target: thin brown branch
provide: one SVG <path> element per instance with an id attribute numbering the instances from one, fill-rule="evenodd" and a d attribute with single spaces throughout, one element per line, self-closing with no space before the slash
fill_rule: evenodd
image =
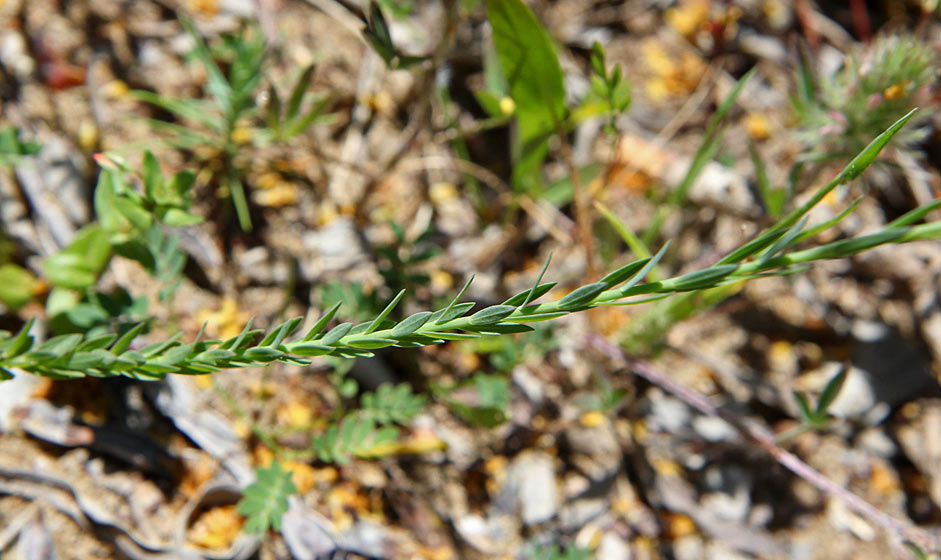
<path id="1" fill-rule="evenodd" d="M 766 450 L 776 461 L 825 493 L 839 500 L 850 509 L 905 541 L 913 543 L 925 551 L 937 551 L 937 544 L 931 535 L 909 522 L 892 517 L 836 483 L 792 453 L 782 448 L 776 443 L 774 435 L 766 428 L 732 414 L 713 405 L 707 397 L 673 380 L 645 361 L 629 359 L 621 349 L 598 335 L 591 335 L 590 342 L 596 349 L 613 359 L 627 363 L 633 372 L 669 392 L 703 414 L 723 419 L 745 437 Z"/>

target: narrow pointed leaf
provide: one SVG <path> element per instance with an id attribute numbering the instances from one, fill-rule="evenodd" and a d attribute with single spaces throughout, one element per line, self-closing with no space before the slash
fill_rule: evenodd
<path id="1" fill-rule="evenodd" d="M 336 314 L 341 304 L 340 302 L 337 302 L 321 317 L 318 320 L 305 335 L 303 339 L 306 342 L 314 339 L 326 326 L 333 318 Z"/>
<path id="2" fill-rule="evenodd" d="M 474 279 L 474 274 L 468 280 L 460 291 L 451 301 L 448 306 L 437 320 L 435 324 L 439 325 L 446 322 L 451 319 L 444 320 L 444 317 L 448 316 L 452 309 L 463 296 L 466 291 L 469 287 L 471 283 Z"/>
<path id="3" fill-rule="evenodd" d="M 405 294 L 405 290 L 403 288 L 374 320 L 370 323 L 368 327 L 364 332 L 364 334 L 369 334 L 378 329 L 383 320 L 389 315 Z"/>

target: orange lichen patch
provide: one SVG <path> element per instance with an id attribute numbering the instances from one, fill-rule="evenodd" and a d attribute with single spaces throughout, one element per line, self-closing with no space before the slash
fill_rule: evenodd
<path id="1" fill-rule="evenodd" d="M 339 478 L 339 473 L 335 467 L 330 466 L 318 469 L 314 469 L 315 482 L 319 484 L 334 484 Z"/>
<path id="2" fill-rule="evenodd" d="M 501 455 L 495 455 L 484 462 L 484 471 L 489 476 L 485 484 L 487 491 L 492 494 L 498 492 L 505 482 L 507 466 L 508 461 L 506 457 Z"/>
<path id="3" fill-rule="evenodd" d="M 647 439 L 648 431 L 647 427 L 643 420 L 638 420 L 633 423 L 632 430 L 633 437 L 635 441 L 639 444 L 643 444 Z"/>
<path id="4" fill-rule="evenodd" d="M 896 473 L 881 462 L 875 462 L 871 465 L 869 481 L 870 488 L 876 493 L 884 495 L 895 493 L 901 488 L 900 482 Z"/>
<path id="5" fill-rule="evenodd" d="M 255 186 L 261 189 L 270 189 L 275 187 L 283 180 L 281 174 L 274 172 L 265 172 L 258 176 L 255 182 Z"/>
<path id="6" fill-rule="evenodd" d="M 443 270 L 436 270 L 431 273 L 430 287 L 433 293 L 438 294 L 445 294 L 454 287 L 454 276 Z"/>
<path id="7" fill-rule="evenodd" d="M 275 384 L 270 381 L 260 380 L 256 380 L 251 383 L 249 389 L 253 397 L 262 399 L 266 399 L 274 396 L 277 388 Z"/>
<path id="8" fill-rule="evenodd" d="M 387 90 L 382 89 L 375 93 L 364 98 L 364 104 L 366 105 L 376 112 L 385 115 L 392 115 L 395 110 L 395 104 L 393 98 Z"/>
<path id="9" fill-rule="evenodd" d="M 675 462 L 665 458 L 656 458 L 651 461 L 651 465 L 658 474 L 668 477 L 676 477 L 682 475 L 682 468 Z"/>
<path id="10" fill-rule="evenodd" d="M 905 93 L 910 80 L 908 80 L 902 83 L 893 85 L 886 89 L 883 93 L 883 98 L 888 101 L 896 100 L 902 97 Z"/>
<path id="11" fill-rule="evenodd" d="M 436 451 L 441 451 L 447 448 L 446 443 L 435 435 L 431 430 L 417 430 L 412 436 L 405 440 L 396 444 L 389 444 L 396 446 L 395 453 L 402 454 L 413 454 L 420 455 Z M 381 452 L 376 454 L 382 455 Z"/>
<path id="12" fill-rule="evenodd" d="M 187 536 L 188 542 L 198 547 L 206 549 L 225 549 L 229 548 L 241 531 L 245 519 L 239 514 L 235 505 L 225 505 L 211 508 L 202 513 L 190 529 Z"/>
<path id="13" fill-rule="evenodd" d="M 696 525 L 692 518 L 684 514 L 678 513 L 671 513 L 666 516 L 666 526 L 669 536 L 673 538 L 679 538 L 693 534 L 697 531 Z"/>
<path id="14" fill-rule="evenodd" d="M 594 309 L 592 317 L 592 323 L 595 330 L 600 333 L 606 336 L 614 335 L 619 332 L 630 323 L 631 319 L 629 315 L 622 309 L 616 307 L 607 306 Z"/>
<path id="15" fill-rule="evenodd" d="M 278 208 L 295 205 L 298 201 L 299 197 L 299 192 L 297 187 L 294 183 L 284 181 L 268 189 L 253 192 L 253 198 L 256 203 L 261 206 L 274 208 Z"/>
<path id="16" fill-rule="evenodd" d="M 669 9 L 665 12 L 664 17 L 666 23 L 680 34 L 688 37 L 696 33 L 706 22 L 709 15 L 710 0 L 686 0 L 680 2 L 678 6 Z"/>
<path id="17" fill-rule="evenodd" d="M 350 482 L 345 482 L 338 485 L 326 495 L 326 504 L 337 527 L 340 531 L 342 525 L 353 524 L 348 512 L 354 512 L 361 514 L 368 512 L 370 503 L 368 497 L 361 492 L 358 486 Z"/>
<path id="18" fill-rule="evenodd" d="M 251 434 L 251 426 L 246 422 L 240 419 L 237 419 L 231 422 L 232 429 L 236 436 L 242 439 L 247 439 Z"/>
<path id="19" fill-rule="evenodd" d="M 653 75 L 646 83 L 648 96 L 654 101 L 661 101 L 671 97 L 679 97 L 687 94 L 696 88 L 706 70 L 706 64 L 699 56 L 692 52 L 684 52 L 677 60 L 673 57 L 655 40 L 647 40 L 642 47 L 642 56 L 646 65 Z"/>
<path id="20" fill-rule="evenodd" d="M 599 411 L 591 411 L 584 414 L 580 417 L 579 422 L 582 426 L 590 428 L 600 426 L 605 422 L 605 415 Z"/>
<path id="21" fill-rule="evenodd" d="M 206 324 L 206 333 L 210 336 L 215 337 L 219 337 L 224 339 L 238 336 L 251 316 L 240 310 L 235 300 L 227 297 L 222 299 L 219 311 L 201 310 L 197 315 L 197 322 Z"/>
<path id="22" fill-rule="evenodd" d="M 655 180 L 663 176 L 668 168 L 677 159 L 669 151 L 638 136 L 626 136 L 621 139 L 618 155 L 618 160 L 626 169 L 638 171 Z"/>
<path id="23" fill-rule="evenodd" d="M 46 399 L 52 391 L 54 383 L 52 379 L 43 377 L 40 377 L 33 391 L 32 396 L 37 399 Z"/>
<path id="24" fill-rule="evenodd" d="M 292 472 L 292 480 L 300 493 L 304 493 L 314 488 L 318 480 L 318 471 L 308 464 L 298 461 L 288 461 L 282 464 L 283 470 Z"/>
<path id="25" fill-rule="evenodd" d="M 650 176 L 642 171 L 622 165 L 618 165 L 612 170 L 609 183 L 612 187 L 624 189 L 636 193 L 642 193 L 647 191 L 654 182 Z"/>
<path id="26" fill-rule="evenodd" d="M 765 115 L 758 113 L 749 113 L 744 120 L 744 126 L 747 133 L 752 139 L 759 141 L 769 139 L 771 128 L 769 119 Z"/>
<path id="27" fill-rule="evenodd" d="M 205 453 L 200 452 L 196 458 L 184 460 L 184 473 L 180 485 L 180 491 L 188 498 L 194 497 L 204 484 L 214 477 L 218 470 L 218 464 L 212 457 Z"/>
<path id="28" fill-rule="evenodd" d="M 253 451 L 253 456 L 256 466 L 267 468 L 274 459 L 274 454 L 269 448 L 261 444 L 257 444 Z"/>
<path id="29" fill-rule="evenodd" d="M 252 141 L 254 134 L 253 130 L 251 128 L 243 127 L 238 127 L 233 130 L 231 134 L 231 140 L 237 144 L 246 144 Z"/>
<path id="30" fill-rule="evenodd" d="M 84 119 L 79 123 L 78 134 L 78 141 L 80 146 L 86 150 L 90 151 L 94 149 L 98 142 L 99 137 L 98 128 L 94 121 L 90 119 Z"/>
<path id="31" fill-rule="evenodd" d="M 429 199 L 432 203 L 437 205 L 459 198 L 460 194 L 457 188 L 453 183 L 447 182 L 437 182 L 430 186 L 429 191 Z"/>
<path id="32" fill-rule="evenodd" d="M 101 93 L 106 97 L 113 100 L 123 98 L 129 93 L 130 89 L 126 83 L 120 80 L 113 80 L 101 86 Z"/>
<path id="33" fill-rule="evenodd" d="M 622 497 L 614 499 L 611 503 L 611 511 L 616 514 L 624 515 L 633 511 L 636 507 L 636 501 Z"/>
<path id="34" fill-rule="evenodd" d="M 310 425 L 314 417 L 314 411 L 309 405 L 299 400 L 294 400 L 279 408 L 276 415 L 279 424 L 292 428 L 304 428 Z"/>
<path id="35" fill-rule="evenodd" d="M 920 403 L 912 401 L 903 405 L 900 410 L 901 417 L 911 420 L 917 418 L 921 415 L 922 411 L 922 407 Z"/>
<path id="36" fill-rule="evenodd" d="M 432 547 L 420 546 L 417 552 L 420 557 L 427 560 L 449 560 L 457 558 L 455 550 L 449 546 L 445 545 L 446 546 Z"/>
<path id="37" fill-rule="evenodd" d="M 202 16 L 210 18 L 216 16 L 219 12 L 219 0 L 188 0 L 187 7 L 189 10 Z"/>

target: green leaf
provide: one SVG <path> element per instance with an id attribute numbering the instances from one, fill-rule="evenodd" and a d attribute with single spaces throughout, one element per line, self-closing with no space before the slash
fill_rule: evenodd
<path id="1" fill-rule="evenodd" d="M 536 294 L 540 287 L 540 283 L 544 275 L 547 270 L 551 260 L 551 252 L 547 257 L 546 261 L 537 278 L 525 299 L 519 306 L 525 306 L 527 305 L 542 295 L 537 296 Z M 515 305 L 510 303 L 504 303 L 504 305 Z"/>
<path id="2" fill-rule="evenodd" d="M 337 302 L 324 313 L 305 335 L 301 341 L 307 342 L 313 340 L 326 326 L 333 318 L 336 314 L 342 303 Z"/>
<path id="3" fill-rule="evenodd" d="M 0 265 L 0 300 L 8 307 L 13 310 L 17 310 L 27 303 L 33 300 L 37 287 L 37 279 L 25 269 L 12 263 Z"/>
<path id="4" fill-rule="evenodd" d="M 630 278 L 643 268 L 646 264 L 650 262 L 651 257 L 647 257 L 627 264 L 610 273 L 603 278 L 602 278 L 601 282 L 605 283 L 610 287 L 614 287 Z"/>
<path id="5" fill-rule="evenodd" d="M 662 282 L 662 285 L 668 289 L 675 291 L 691 291 L 704 289 L 713 287 L 738 269 L 738 265 L 716 265 L 711 267 L 684 275 L 680 277 Z"/>
<path id="6" fill-rule="evenodd" d="M 66 288 L 82 290 L 92 286 L 110 258 L 112 249 L 108 239 L 108 235 L 99 224 L 91 224 L 81 229 L 71 244 L 61 251 L 50 256 L 43 262 L 43 269 L 46 275 L 54 285 Z"/>
<path id="7" fill-rule="evenodd" d="M 816 418 L 810 407 L 808 402 L 805 396 L 799 392 L 795 391 L 791 392 L 798 406 L 800 416 L 802 421 L 807 423 L 811 423 L 815 422 Z"/>
<path id="8" fill-rule="evenodd" d="M 248 518 L 244 530 L 249 533 L 260 534 L 266 533 L 270 527 L 280 532 L 282 515 L 290 509 L 287 498 L 298 491 L 292 480 L 292 472 L 283 470 L 281 464 L 273 460 L 269 468 L 257 468 L 256 473 L 256 481 L 245 488 L 242 499 L 238 503 L 237 508 L 240 513 Z"/>
<path id="9" fill-rule="evenodd" d="M 375 392 L 365 393 L 362 398 L 362 407 L 361 412 L 365 418 L 369 418 L 381 425 L 392 423 L 406 424 L 420 413 L 427 402 L 427 398 L 421 395 L 415 395 L 409 385 L 404 383 L 396 385 L 389 383 L 382 383 Z"/>
<path id="10" fill-rule="evenodd" d="M 556 132 L 565 119 L 565 94 L 562 71 L 551 39 L 534 14 L 521 0 L 486 0 L 487 12 L 499 61 L 516 107 L 517 130 L 513 146 L 514 169 L 513 174 L 514 187 L 520 190 L 528 190 L 542 182 L 538 179 L 542 163 L 548 152 L 548 138 Z"/>
<path id="11" fill-rule="evenodd" d="M 558 284 L 555 282 L 551 282 L 537 285 L 535 289 L 531 289 L 521 292 L 506 300 L 502 305 L 520 306 L 524 306 L 539 298 L 547 293 Z"/>
<path id="12" fill-rule="evenodd" d="M 508 334 L 530 332 L 536 330 L 531 326 L 514 322 L 509 322 L 505 323 L 498 323 L 483 325 L 471 325 L 464 327 L 465 330 L 489 334 Z"/>
<path id="13" fill-rule="evenodd" d="M 160 95 L 156 93 L 144 90 L 131 90 L 130 95 L 139 100 L 172 113 L 184 120 L 201 125 L 217 133 L 223 133 L 223 123 L 221 117 L 216 113 L 207 110 L 209 106 L 204 100 L 192 99 L 182 100 Z"/>
<path id="14" fill-rule="evenodd" d="M 443 311 L 436 311 L 428 321 L 434 321 L 436 325 L 445 324 L 453 320 L 462 316 L 476 305 L 474 302 L 463 302 Z"/>
<path id="15" fill-rule="evenodd" d="M 505 305 L 496 305 L 484 309 L 470 316 L 468 320 L 471 326 L 490 325 L 501 321 L 509 316 L 516 311 L 516 307 Z"/>
<path id="16" fill-rule="evenodd" d="M 375 337 L 369 337 L 351 340 L 347 343 L 351 348 L 368 349 L 376 349 L 383 348 L 395 345 L 398 341 L 394 339 Z"/>
<path id="17" fill-rule="evenodd" d="M 256 347 L 247 349 L 241 354 L 245 358 L 253 361 L 266 362 L 270 362 L 284 356 L 284 353 L 278 349 L 266 347 Z"/>
<path id="18" fill-rule="evenodd" d="M 672 194 L 670 198 L 675 205 L 685 201 L 689 190 L 698 178 L 708 162 L 712 160 L 719 147 L 722 135 L 722 129 L 725 119 L 748 80 L 755 72 L 757 68 L 752 68 L 738 81 L 733 89 L 719 106 L 707 126 L 703 141 L 697 151 L 684 178 Z"/>
<path id="19" fill-rule="evenodd" d="M 849 367 L 843 366 L 839 372 L 827 383 L 818 400 L 815 413 L 818 418 L 822 418 L 826 416 L 829 407 L 837 397 L 848 375 Z"/>
<path id="20" fill-rule="evenodd" d="M 168 226 L 173 227 L 186 227 L 202 223 L 204 218 L 177 208 L 169 208 L 164 211 L 160 217 L 160 220 Z"/>
<path id="21" fill-rule="evenodd" d="M 306 91 L 309 86 L 315 70 L 315 65 L 312 63 L 304 69 L 297 81 L 290 97 L 287 107 L 286 120 L 294 120 L 299 113 L 302 100 Z"/>
<path id="22" fill-rule="evenodd" d="M 572 311 L 584 308 L 592 302 L 598 295 L 610 286 L 607 282 L 602 281 L 579 287 L 564 297 L 556 303 L 558 309 L 564 311 Z"/>
<path id="23" fill-rule="evenodd" d="M 778 217 L 782 211 L 788 195 L 787 189 L 781 188 L 775 188 L 768 177 L 766 167 L 757 150 L 753 142 L 749 141 L 748 145 L 750 158 L 755 171 L 756 181 L 761 198 L 766 212 L 773 217 Z"/>
<path id="24" fill-rule="evenodd" d="M 5 359 L 13 358 L 27 351 L 32 346 L 34 339 L 29 333 L 35 321 L 35 317 L 31 317 L 23 326 L 14 337 L 6 340 L 0 348 L 0 354 Z"/>
<path id="25" fill-rule="evenodd" d="M 214 97 L 218 106 L 224 111 L 230 108 L 233 93 L 231 87 L 220 69 L 213 59 L 207 46 L 202 37 L 189 18 L 180 15 L 179 20 L 185 31 L 191 36 L 195 44 L 193 53 L 203 66 L 207 73 L 209 93 Z"/>
<path id="26" fill-rule="evenodd" d="M 318 342 L 324 345 L 333 345 L 349 333 L 353 326 L 352 323 L 347 322 L 338 325 L 325 334 Z"/>
<path id="27" fill-rule="evenodd" d="M 143 330 L 147 325 L 144 323 L 138 323 L 118 338 L 110 348 L 109 350 L 114 354 L 119 354 L 125 351 L 129 347 L 131 343 Z"/>
<path id="28" fill-rule="evenodd" d="M 108 170 L 103 170 L 99 176 L 97 185 L 94 194 L 94 206 L 96 215 L 102 228 L 110 232 L 118 232 L 127 228 L 128 222 L 117 210 L 115 203 L 117 197 L 114 186 L 115 176 L 115 172 Z"/>
<path id="29" fill-rule="evenodd" d="M 382 323 L 402 298 L 406 291 L 403 288 L 373 321 L 369 325 L 366 329 L 363 334 L 369 334 L 377 330 Z"/>
<path id="30" fill-rule="evenodd" d="M 914 115 L 919 110 L 915 108 L 902 117 L 891 126 L 884 132 L 875 138 L 868 146 L 849 163 L 839 175 L 835 181 L 840 184 L 853 180 L 860 176 L 867 167 L 872 163 L 882 150 L 901 129 Z"/>
<path id="31" fill-rule="evenodd" d="M 465 284 L 460 291 L 451 301 L 441 314 L 440 316 L 436 318 L 435 324 L 438 325 L 442 324 L 453 319 L 455 317 L 452 317 L 445 319 L 445 317 L 449 317 L 452 310 L 467 290 L 474 279 L 474 275 L 472 275 Z M 460 316 L 463 312 L 461 314 L 454 316 Z"/>
<path id="32" fill-rule="evenodd" d="M 143 179 L 146 196 L 151 200 L 155 201 L 166 197 L 164 179 L 159 163 L 154 155 L 149 150 L 145 152 L 143 160 Z"/>
<path id="33" fill-rule="evenodd" d="M 276 89 L 273 85 L 269 85 L 268 92 L 268 99 L 266 115 L 267 125 L 269 129 L 277 135 L 279 135 L 281 130 L 281 101 Z"/>
<path id="34" fill-rule="evenodd" d="M 412 334 L 424 325 L 430 319 L 432 312 L 424 311 L 413 314 L 393 327 L 391 331 L 390 336 L 397 338 Z"/>

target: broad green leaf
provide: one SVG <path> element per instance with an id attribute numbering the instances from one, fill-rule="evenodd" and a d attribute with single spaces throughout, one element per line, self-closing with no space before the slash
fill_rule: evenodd
<path id="1" fill-rule="evenodd" d="M 565 93 L 562 73 L 552 40 L 531 10 L 520 0 L 486 0 L 487 12 L 500 65 L 509 87 L 509 92 L 516 105 L 517 130 L 513 145 L 513 185 L 518 190 L 530 190 L 541 183 L 540 176 L 542 163 L 548 153 L 548 139 L 558 130 L 565 119 Z"/>
<path id="2" fill-rule="evenodd" d="M 0 265 L 0 299 L 9 309 L 17 310 L 34 298 L 37 286 L 37 279 L 29 272 L 25 269 L 17 265 L 10 263 Z"/>

